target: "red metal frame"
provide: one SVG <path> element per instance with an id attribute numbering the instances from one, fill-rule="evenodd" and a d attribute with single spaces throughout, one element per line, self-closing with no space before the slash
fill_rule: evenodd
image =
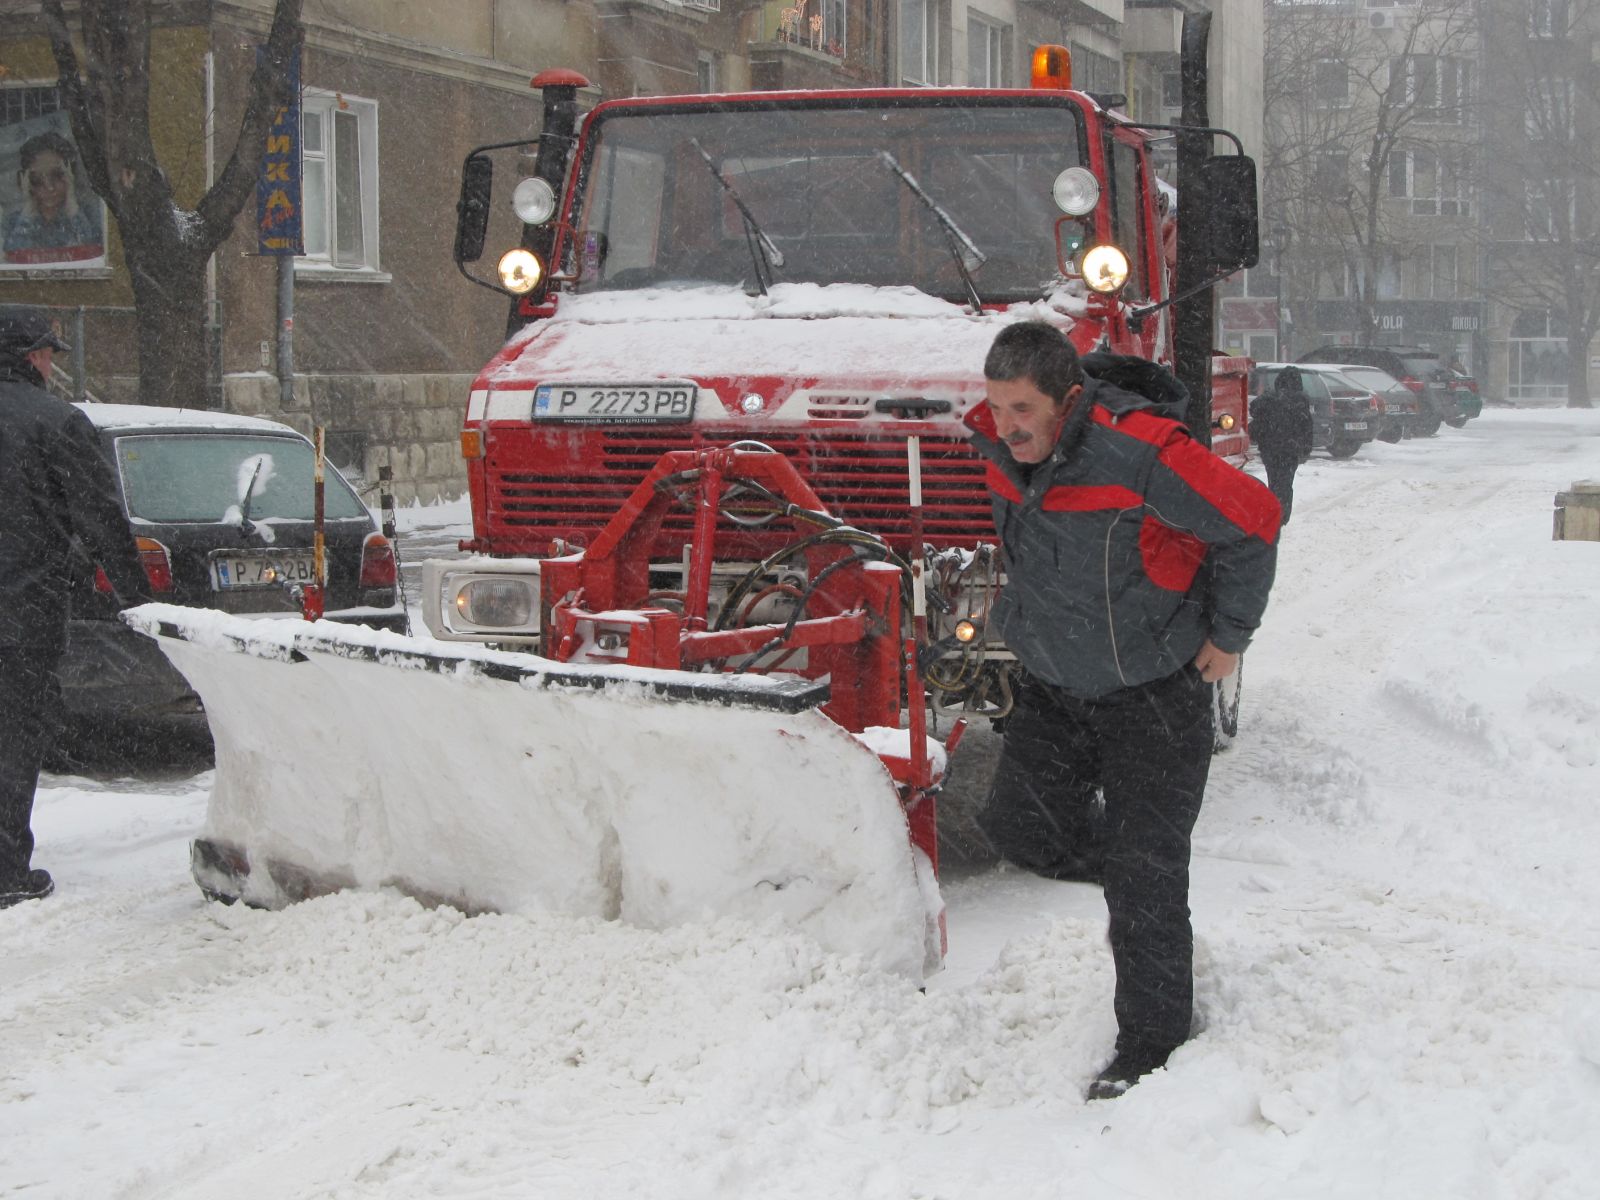
<path id="1" fill-rule="evenodd" d="M 824 506 L 791 462 L 777 453 L 724 449 L 670 452 L 663 455 L 585 552 L 543 561 L 541 572 L 546 654 L 562 662 L 608 663 L 675 670 L 758 653 L 807 649 L 806 663 L 795 673 L 830 682 L 830 698 L 821 711 L 844 729 L 857 733 L 873 727 L 898 727 L 904 687 L 909 721 L 909 755 L 880 754 L 900 792 L 912 841 L 937 869 L 936 793 L 942 777 L 926 752 L 926 709 L 916 668 L 916 639 L 902 643 L 901 569 L 889 564 L 855 560 L 851 547 L 820 543 L 804 550 L 809 578 L 820 581 L 792 628 L 774 624 L 715 630 L 708 628 L 710 587 L 717 546 L 717 514 L 730 487 L 755 482 L 797 508 L 825 514 Z M 656 530 L 692 483 L 696 518 L 682 613 L 651 602 L 649 571 Z M 785 516 L 800 537 L 818 528 Z M 959 722 L 946 744 L 952 751 L 963 727 Z M 676 476 L 684 486 L 661 485 Z"/>

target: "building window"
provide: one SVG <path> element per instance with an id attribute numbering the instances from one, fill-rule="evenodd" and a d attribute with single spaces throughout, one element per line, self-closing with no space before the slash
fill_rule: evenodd
<path id="1" fill-rule="evenodd" d="M 1575 90 L 1573 79 L 1562 77 L 1544 77 L 1527 81 L 1526 88 L 1525 133 L 1531 138 L 1556 141 L 1570 140 L 1574 131 Z"/>
<path id="2" fill-rule="evenodd" d="M 718 90 L 716 64 L 715 58 L 710 52 L 700 51 L 697 57 L 697 88 L 701 94 L 712 93 Z"/>
<path id="3" fill-rule="evenodd" d="M 303 100 L 302 137 L 304 236 L 305 252 L 299 263 L 309 267 L 324 266 L 344 270 L 378 271 L 378 212 L 377 102 L 334 92 L 306 89 Z"/>
<path id="4" fill-rule="evenodd" d="M 1391 156 L 1388 174 L 1388 193 L 1391 198 L 1408 200 L 1411 214 L 1417 216 L 1461 217 L 1470 215 L 1469 167 L 1465 158 L 1438 155 L 1426 150 L 1396 152 Z"/>
<path id="5" fill-rule="evenodd" d="M 1320 108 L 1342 108 L 1350 106 L 1349 69 L 1345 62 L 1333 59 L 1320 59 L 1313 66 L 1312 92 L 1314 104 Z"/>
<path id="6" fill-rule="evenodd" d="M 976 87 L 1009 87 L 1010 83 L 1006 47 L 1009 42 L 1009 28 L 972 14 L 969 18 L 968 35 L 968 85 Z"/>
<path id="7" fill-rule="evenodd" d="M 1086 92 L 1104 94 L 1120 92 L 1122 84 L 1121 64 L 1119 59 L 1095 52 L 1077 44 L 1071 44 L 1070 49 L 1073 66 L 1074 86 Z"/>
<path id="8" fill-rule="evenodd" d="M 938 41 L 937 0 L 902 0 L 900 11 L 901 57 L 901 71 L 904 82 L 911 84 L 937 84 Z"/>
<path id="9" fill-rule="evenodd" d="M 847 38 L 847 7 L 846 0 L 823 0 L 824 29 L 823 34 L 827 51 L 837 57 L 844 58 L 848 47 Z"/>
<path id="10" fill-rule="evenodd" d="M 1570 17 L 1568 0 L 1532 0 L 1529 9 L 1528 33 L 1530 37 L 1542 39 L 1565 39 L 1570 30 Z"/>
<path id="11" fill-rule="evenodd" d="M 1465 58 L 1420 54 L 1395 58 L 1390 64 L 1390 98 L 1392 102 L 1416 110 L 1417 120 L 1437 123 L 1460 123 L 1471 99 L 1471 62 Z"/>
<path id="12" fill-rule="evenodd" d="M 1537 241 L 1570 241 L 1580 234 L 1577 225 L 1576 190 L 1568 180 L 1529 180 L 1525 182 L 1525 212 L 1528 238 Z"/>
<path id="13" fill-rule="evenodd" d="M 1428 273 L 1423 290 L 1428 298 L 1444 300 L 1455 299 L 1459 293 L 1459 247 L 1454 244 L 1436 244 L 1428 247 L 1427 267 Z"/>
<path id="14" fill-rule="evenodd" d="M 1350 172 L 1348 151 L 1323 151 L 1317 155 L 1313 169 L 1313 185 L 1324 194 L 1324 199 L 1335 201 L 1342 199 L 1349 187 Z"/>

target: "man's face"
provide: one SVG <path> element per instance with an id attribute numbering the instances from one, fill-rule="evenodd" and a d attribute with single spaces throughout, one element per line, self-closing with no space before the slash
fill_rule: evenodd
<path id="1" fill-rule="evenodd" d="M 48 382 L 50 378 L 53 361 L 53 347 L 47 346 L 27 352 L 25 357 L 38 373 Z"/>
<path id="2" fill-rule="evenodd" d="M 25 172 L 30 195 L 38 212 L 47 219 L 54 219 L 64 208 L 68 195 L 67 166 L 59 154 L 51 151 L 40 151 L 32 161 Z"/>
<path id="3" fill-rule="evenodd" d="M 986 400 L 993 414 L 1000 439 L 1018 462 L 1032 464 L 1044 461 L 1052 452 L 1066 418 L 1082 391 L 1082 385 L 1074 385 L 1060 403 L 1043 393 L 1030 379 L 1020 378 L 1015 380 L 987 380 Z"/>

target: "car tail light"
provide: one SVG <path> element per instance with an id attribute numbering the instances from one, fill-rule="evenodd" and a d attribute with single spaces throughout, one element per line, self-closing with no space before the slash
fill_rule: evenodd
<path id="1" fill-rule="evenodd" d="M 363 544 L 359 580 L 359 586 L 363 588 L 393 588 L 396 583 L 396 561 L 392 545 L 382 533 L 374 532 L 366 536 Z"/>
<path id="2" fill-rule="evenodd" d="M 1380 395 L 1375 393 L 1369 396 L 1369 407 L 1375 412 L 1381 414 L 1386 413 L 1386 403 Z"/>
<path id="3" fill-rule="evenodd" d="M 1479 389 L 1477 379 L 1469 379 L 1465 381 L 1467 389 L 1473 394 L 1477 394 Z"/>
<path id="4" fill-rule="evenodd" d="M 1425 386 L 1423 382 L 1411 376 L 1405 376 L 1399 381 L 1405 386 L 1412 391 L 1420 395 L 1425 391 Z"/>
<path id="5" fill-rule="evenodd" d="M 143 536 L 136 538 L 138 553 L 152 592 L 158 594 L 171 592 L 174 585 L 169 551 L 162 542 Z M 111 596 L 113 590 L 112 585 L 102 569 L 97 566 L 94 583 L 95 591 Z"/>

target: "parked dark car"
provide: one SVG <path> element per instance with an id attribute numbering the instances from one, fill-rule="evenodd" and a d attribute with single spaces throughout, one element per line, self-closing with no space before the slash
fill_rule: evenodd
<path id="1" fill-rule="evenodd" d="M 219 413 L 127 405 L 81 405 L 101 435 L 157 601 L 244 614 L 298 619 L 299 608 L 289 589 L 312 578 L 314 448 L 310 441 L 290 427 L 266 420 Z M 104 576 L 85 562 L 74 585 L 68 649 L 60 670 L 70 734 L 129 723 L 171 725 L 204 732 L 201 702 L 152 641 L 118 621 Z M 396 564 L 393 549 L 349 483 L 331 465 L 324 470 L 326 618 L 405 631 L 405 612 L 396 602 Z"/>
<path id="2" fill-rule="evenodd" d="M 1433 436 L 1444 421 L 1458 428 L 1481 410 L 1481 405 L 1462 404 L 1461 396 L 1466 393 L 1451 386 L 1449 368 L 1436 352 L 1419 347 L 1397 346 L 1350 346 L 1326 345 L 1301 357 L 1301 362 L 1322 364 L 1359 363 L 1378 367 L 1392 375 L 1419 397 L 1420 409 L 1414 432 L 1419 436 Z"/>
<path id="3" fill-rule="evenodd" d="M 1313 450 L 1324 449 L 1334 458 L 1350 458 L 1365 444 L 1373 440 L 1379 430 L 1381 414 L 1378 400 L 1371 389 L 1356 385 L 1333 368 L 1295 364 L 1300 369 L 1302 385 L 1310 401 L 1313 421 Z M 1274 387 L 1279 374 L 1289 363 L 1258 363 L 1251 372 L 1249 392 L 1252 400 Z"/>
<path id="4" fill-rule="evenodd" d="M 1381 403 L 1381 412 L 1378 419 L 1377 439 L 1390 443 L 1398 442 L 1403 437 L 1413 435 L 1419 419 L 1420 401 L 1417 395 L 1383 369 L 1362 364 L 1336 364 L 1330 369 L 1357 386 L 1367 388 L 1377 395 Z M 1305 369 L 1322 369 L 1308 364 Z"/>

